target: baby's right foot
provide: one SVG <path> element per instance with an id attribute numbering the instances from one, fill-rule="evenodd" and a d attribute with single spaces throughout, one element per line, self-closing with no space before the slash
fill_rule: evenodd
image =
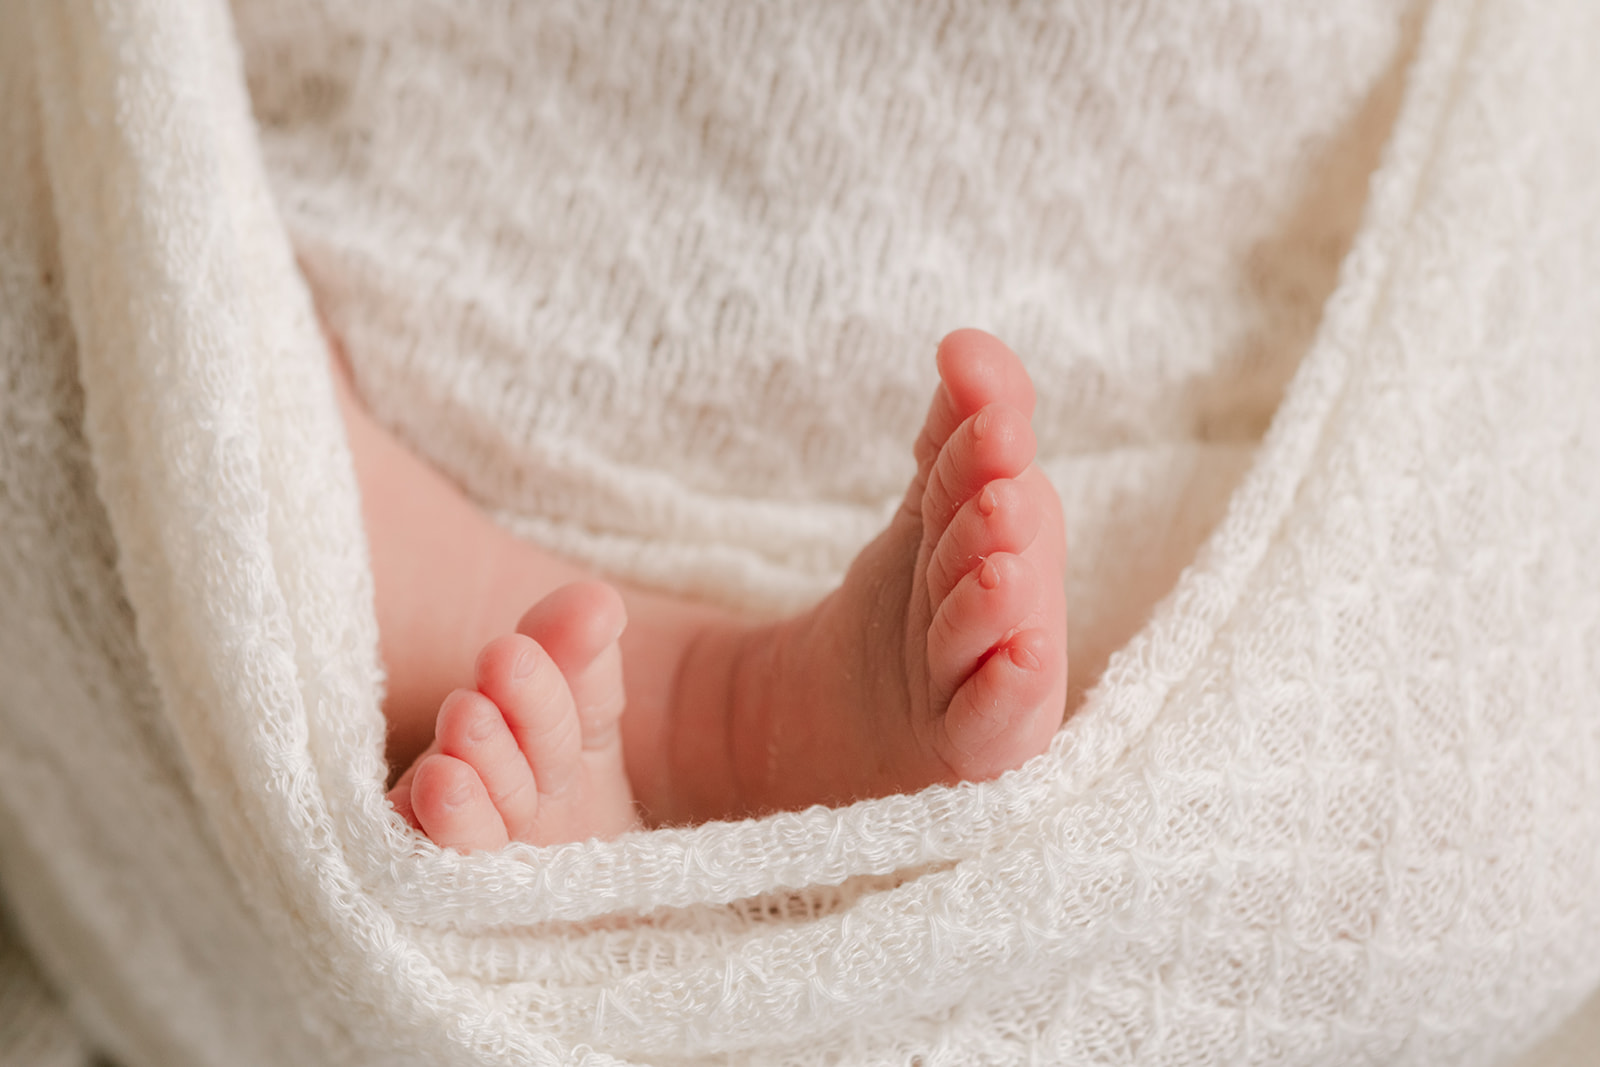
<path id="1" fill-rule="evenodd" d="M 466 851 L 498 848 L 513 840 L 541 844 L 614 836 L 638 824 L 623 763 L 619 721 L 625 703 L 618 640 L 627 620 L 621 598 L 608 584 L 578 581 L 550 593 L 523 616 L 516 633 L 497 638 L 483 647 L 476 664 L 476 689 L 452 691 L 439 708 L 433 745 L 403 774 L 389 795 L 399 812 L 437 844 Z"/>

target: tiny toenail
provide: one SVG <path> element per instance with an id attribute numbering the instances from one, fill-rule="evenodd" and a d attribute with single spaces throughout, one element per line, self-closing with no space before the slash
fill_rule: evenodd
<path id="1" fill-rule="evenodd" d="M 986 409 L 979 412 L 974 420 L 973 427 L 973 434 L 976 439 L 980 439 L 984 438 L 991 425 L 992 419 L 991 413 Z"/>
<path id="2" fill-rule="evenodd" d="M 512 676 L 517 679 L 524 679 L 533 673 L 535 666 L 535 657 L 528 651 L 524 650 L 519 652 L 512 668 Z"/>
<path id="3" fill-rule="evenodd" d="M 985 559 L 979 569 L 978 578 L 980 584 L 983 588 L 991 590 L 996 589 L 1000 582 L 1000 575 L 992 560 Z"/>
<path id="4" fill-rule="evenodd" d="M 993 515 L 998 505 L 997 496 L 992 488 L 986 487 L 980 492 L 977 503 L 980 514 L 986 517 Z"/>
<path id="5" fill-rule="evenodd" d="M 467 731 L 470 741 L 481 742 L 490 738 L 502 719 L 500 717 L 481 712 L 470 720 Z"/>
<path id="6" fill-rule="evenodd" d="M 1021 669 L 1028 671 L 1036 671 L 1040 669 L 1040 662 L 1037 656 L 1027 649 L 1019 646 L 1012 646 L 1009 651 L 1012 662 Z"/>

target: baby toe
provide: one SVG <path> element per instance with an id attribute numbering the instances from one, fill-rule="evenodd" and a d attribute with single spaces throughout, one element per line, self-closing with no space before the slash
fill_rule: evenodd
<path id="1" fill-rule="evenodd" d="M 1041 591 L 1034 569 L 1023 557 L 1004 552 L 991 555 L 961 579 L 940 605 L 929 628 L 927 643 L 928 670 L 937 705 L 941 710 L 960 687 L 971 677 L 985 658 L 1023 624 L 1040 601 Z"/>
<path id="2" fill-rule="evenodd" d="M 481 692 L 457 689 L 444 701 L 437 721 L 436 734 L 439 751 L 470 765 L 477 774 L 511 838 L 522 840 L 532 831 L 539 812 L 538 795 L 533 772 L 499 708 Z"/>
<path id="3" fill-rule="evenodd" d="M 929 561 L 927 576 L 931 603 L 936 606 L 943 602 L 958 582 L 990 555 L 1001 552 L 1020 554 L 1029 547 L 1040 527 L 1041 517 L 1034 497 L 1013 479 L 998 479 L 990 483 L 962 505 L 939 540 Z"/>
<path id="4" fill-rule="evenodd" d="M 506 829 L 481 779 L 470 765 L 451 756 L 435 754 L 418 761 L 411 785 L 411 806 L 422 829 L 436 844 L 465 851 L 501 848 L 509 839 Z"/>
<path id="5" fill-rule="evenodd" d="M 955 693 L 943 718 L 942 759 L 959 778 L 978 780 L 992 778 L 1019 765 L 1045 749 L 1063 719 L 1064 703 L 1058 698 L 1066 660 L 1059 644 L 1044 627 L 1016 633 L 990 655 Z"/>
<path id="6" fill-rule="evenodd" d="M 567 790 L 581 767 L 582 747 L 580 725 L 572 694 L 560 669 L 540 645 L 523 634 L 511 634 L 490 642 L 479 655 L 476 673 L 479 692 L 497 706 L 519 750 L 530 767 L 539 797 L 553 797 Z"/>
<path id="7" fill-rule="evenodd" d="M 1035 439 L 1027 418 L 1017 409 L 1004 404 L 994 404 L 984 408 L 970 417 L 951 435 L 933 466 L 923 491 L 921 511 L 925 535 L 935 539 L 941 536 L 962 506 L 988 484 L 997 479 L 1018 477 L 1032 463 L 1035 449 Z"/>

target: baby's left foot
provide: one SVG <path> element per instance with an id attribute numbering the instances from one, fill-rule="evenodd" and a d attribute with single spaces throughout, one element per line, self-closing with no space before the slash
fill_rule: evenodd
<path id="1" fill-rule="evenodd" d="M 462 850 L 495 849 L 515 840 L 542 845 L 616 835 L 639 823 L 623 764 L 619 720 L 625 703 L 618 640 L 627 620 L 621 598 L 608 584 L 578 581 L 552 592 L 526 613 L 514 633 L 491 640 L 477 657 L 475 690 L 457 689 L 444 700 L 438 713 L 433 744 L 401 777 L 388 796 L 399 812 L 437 844 Z"/>
<path id="2" fill-rule="evenodd" d="M 677 672 L 665 790 L 649 774 L 635 777 L 652 816 L 674 822 L 847 802 L 946 783 L 993 778 L 1045 750 L 1063 718 L 1067 683 L 1064 522 L 1057 494 L 1036 464 L 1030 420 L 1035 393 L 1021 361 L 1002 342 L 977 330 L 947 335 L 938 349 L 939 384 L 915 450 L 918 467 L 900 509 L 881 535 L 862 550 L 838 589 L 810 611 L 774 625 L 708 625 Z"/>

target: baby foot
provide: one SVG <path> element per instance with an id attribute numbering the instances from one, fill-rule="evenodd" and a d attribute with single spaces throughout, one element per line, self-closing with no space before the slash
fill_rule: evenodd
<path id="1" fill-rule="evenodd" d="M 626 614 L 612 589 L 587 582 L 548 593 L 579 575 L 573 566 L 504 532 L 452 484 L 403 446 L 361 408 L 343 375 L 335 380 L 360 485 L 373 566 L 392 760 L 408 769 L 390 795 L 398 810 L 440 845 L 490 849 L 513 839 L 545 843 L 617 833 L 636 825 L 632 797 L 639 796 L 652 822 L 688 822 L 855 799 L 998 775 L 1043 750 L 1062 719 L 1066 692 L 1065 544 L 1059 500 L 1033 461 L 1032 387 L 1017 357 L 988 334 L 964 330 L 946 337 L 939 350 L 940 384 L 916 448 L 918 471 L 891 525 L 854 562 L 841 587 L 815 608 L 783 623 L 756 625 L 702 605 L 641 590 L 627 591 L 628 714 L 617 724 L 623 699 L 617 639 Z M 461 666 L 481 646 L 475 691 L 451 691 Z M 535 601 L 514 636 L 495 637 L 522 605 Z"/>
<path id="2" fill-rule="evenodd" d="M 618 639 L 627 620 L 621 598 L 608 584 L 576 581 L 549 594 L 524 615 L 515 633 L 490 640 L 476 659 L 476 690 L 456 689 L 439 706 L 433 743 L 401 777 L 388 796 L 402 815 L 439 845 L 464 850 L 499 848 L 512 840 L 543 844 L 617 835 L 638 823 L 624 766 L 619 725 L 624 699 Z"/>
<path id="3" fill-rule="evenodd" d="M 677 796 L 661 816 L 675 819 L 843 802 L 949 782 L 992 778 L 1043 751 L 1064 716 L 1066 686 L 1065 541 L 1059 499 L 1034 461 L 1033 388 L 1018 358 L 990 335 L 968 329 L 947 336 L 937 353 L 941 380 L 915 450 L 918 469 L 897 516 L 855 560 L 841 587 L 809 613 L 773 626 L 708 634 L 691 650 L 680 679 L 671 755 Z M 725 776 L 707 772 L 719 754 Z"/>

